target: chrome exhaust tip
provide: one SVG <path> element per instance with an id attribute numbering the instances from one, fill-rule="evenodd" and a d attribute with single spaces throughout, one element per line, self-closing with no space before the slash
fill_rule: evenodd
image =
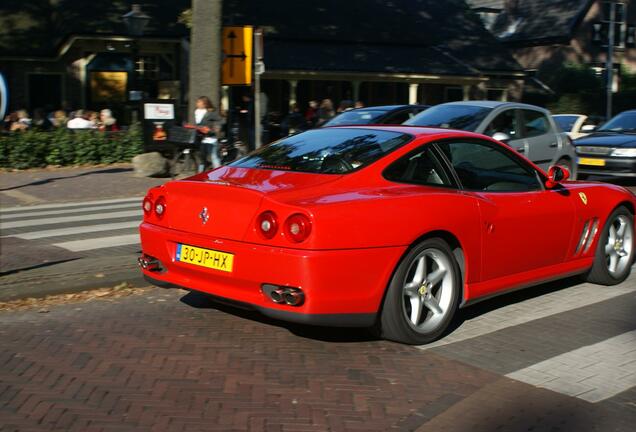
<path id="1" fill-rule="evenodd" d="M 153 272 L 159 272 L 163 271 L 163 267 L 160 261 L 155 258 L 146 255 L 142 255 L 144 256 L 139 257 L 137 261 L 139 266 L 143 269 Z"/>
<path id="2" fill-rule="evenodd" d="M 277 288 L 279 289 L 272 290 L 270 293 L 270 297 L 273 302 L 277 303 L 281 303 L 285 302 L 284 298 L 285 294 L 285 290 L 281 288 Z"/>
<path id="3" fill-rule="evenodd" d="M 285 303 L 291 306 L 300 306 L 304 301 L 304 295 L 302 291 L 289 289 L 291 290 L 286 290 L 285 294 L 284 295 L 284 299 Z"/>

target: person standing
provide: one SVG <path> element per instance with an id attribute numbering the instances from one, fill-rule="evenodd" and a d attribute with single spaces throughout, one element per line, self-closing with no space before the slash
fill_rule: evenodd
<path id="1" fill-rule="evenodd" d="M 335 116 L 334 105 L 331 99 L 324 99 L 322 102 L 318 111 L 318 121 L 317 126 L 319 127 Z"/>
<path id="2" fill-rule="evenodd" d="M 206 96 L 201 96 L 196 99 L 195 121 L 198 131 L 202 134 L 201 145 L 201 151 L 202 163 L 199 167 L 199 172 L 202 172 L 210 159 L 213 168 L 218 168 L 221 164 L 218 153 L 218 137 L 221 129 L 222 119 L 216 110 L 210 99 Z"/>
<path id="3" fill-rule="evenodd" d="M 86 113 L 81 109 L 74 112 L 74 118 L 68 121 L 66 125 L 68 129 L 93 129 L 93 123 L 89 121 L 86 117 Z"/>

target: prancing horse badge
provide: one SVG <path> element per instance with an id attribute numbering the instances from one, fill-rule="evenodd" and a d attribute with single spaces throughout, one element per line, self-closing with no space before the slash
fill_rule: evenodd
<path id="1" fill-rule="evenodd" d="M 583 192 L 579 192 L 579 196 L 584 205 L 587 205 L 588 203 L 588 199 L 585 193 Z"/>

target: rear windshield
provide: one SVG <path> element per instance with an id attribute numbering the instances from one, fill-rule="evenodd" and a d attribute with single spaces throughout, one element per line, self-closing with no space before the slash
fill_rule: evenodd
<path id="1" fill-rule="evenodd" d="M 394 150 L 404 145 L 413 138 L 409 135 L 397 132 L 362 129 L 338 129 L 312 130 L 286 138 L 261 149 L 231 164 L 234 167 L 271 169 L 280 170 L 313 173 L 336 174 L 345 174 L 369 165 Z"/>
<path id="2" fill-rule="evenodd" d="M 474 132 L 481 123 L 491 111 L 493 109 L 477 106 L 459 104 L 455 105 L 451 104 L 445 104 L 432 107 L 422 112 L 404 123 L 408 125 L 435 127 L 450 129 L 456 129 Z"/>
<path id="3" fill-rule="evenodd" d="M 380 110 L 352 110 L 343 112 L 326 123 L 324 126 L 349 125 L 354 125 L 371 124 L 376 123 L 378 119 L 382 117 L 388 111 Z"/>

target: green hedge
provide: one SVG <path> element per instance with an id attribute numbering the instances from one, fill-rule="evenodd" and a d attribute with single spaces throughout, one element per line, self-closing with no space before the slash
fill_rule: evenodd
<path id="1" fill-rule="evenodd" d="M 18 169 L 41 167 L 50 165 L 103 164 L 129 161 L 136 155 L 142 152 L 143 144 L 140 126 L 131 126 L 127 131 L 115 132 L 83 131 L 73 131 L 66 129 L 59 129 L 51 132 L 29 131 L 0 135 L 0 167 Z"/>

